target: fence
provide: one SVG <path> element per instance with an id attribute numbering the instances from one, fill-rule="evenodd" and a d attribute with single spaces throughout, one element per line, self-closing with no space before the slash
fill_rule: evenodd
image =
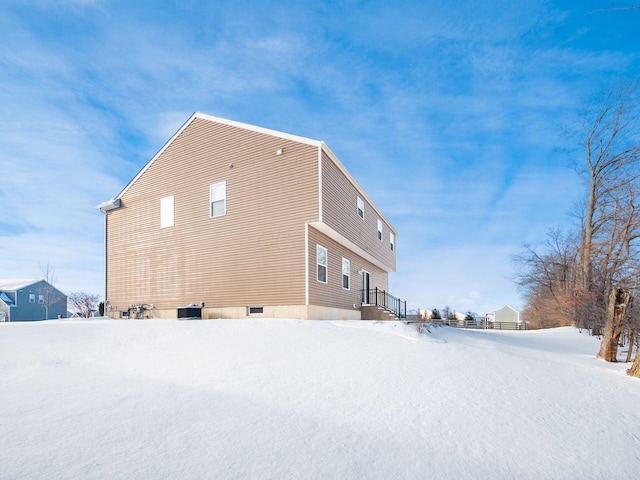
<path id="1" fill-rule="evenodd" d="M 428 322 L 434 325 L 443 326 L 448 326 L 456 328 L 475 329 L 513 330 L 526 330 L 528 325 L 524 322 L 519 323 L 511 322 L 489 322 L 485 320 L 481 321 L 469 320 L 445 319 L 430 319 Z M 409 320 L 413 323 L 424 322 L 425 320 L 415 316 Z"/>

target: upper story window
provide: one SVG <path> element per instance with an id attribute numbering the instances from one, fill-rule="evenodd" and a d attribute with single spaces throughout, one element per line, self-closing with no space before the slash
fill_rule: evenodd
<path id="1" fill-rule="evenodd" d="M 174 196 L 169 196 L 161 198 L 160 203 L 160 228 L 162 228 L 174 226 Z"/>
<path id="2" fill-rule="evenodd" d="M 364 219 L 364 201 L 359 197 L 357 197 L 357 213 L 360 218 Z"/>
<path id="3" fill-rule="evenodd" d="M 226 181 L 225 181 L 210 185 L 210 218 L 226 215 Z"/>
<path id="4" fill-rule="evenodd" d="M 45 299 L 44 295 L 39 295 L 38 298 L 38 302 L 39 304 L 43 304 L 45 303 Z"/>
<path id="5" fill-rule="evenodd" d="M 29 294 L 29 303 L 35 303 L 35 294 Z"/>
<path id="6" fill-rule="evenodd" d="M 383 238 L 382 231 L 382 221 L 379 219 L 377 219 L 377 236 L 379 241 L 382 241 L 382 236 Z"/>
<path id="7" fill-rule="evenodd" d="M 390 249 L 391 251 L 395 251 L 395 237 L 393 233 L 394 232 L 390 232 Z"/>
<path id="8" fill-rule="evenodd" d="M 350 262 L 348 259 L 342 258 L 342 287 L 347 290 L 350 289 Z"/>
<path id="9" fill-rule="evenodd" d="M 323 283 L 327 283 L 327 249 L 317 244 L 317 280 Z"/>

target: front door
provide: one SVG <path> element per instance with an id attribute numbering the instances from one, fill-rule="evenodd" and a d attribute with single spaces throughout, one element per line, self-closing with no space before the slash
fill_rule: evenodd
<path id="1" fill-rule="evenodd" d="M 362 304 L 366 305 L 370 304 L 370 295 L 369 297 L 370 289 L 370 279 L 369 272 L 362 270 Z"/>

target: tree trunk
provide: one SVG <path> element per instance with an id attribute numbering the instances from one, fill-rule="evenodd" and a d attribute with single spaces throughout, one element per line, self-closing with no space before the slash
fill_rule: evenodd
<path id="1" fill-rule="evenodd" d="M 633 346 L 634 348 L 636 334 L 635 329 L 631 325 L 629 332 L 629 346 L 627 354 L 626 363 L 631 362 L 632 358 Z"/>
<path id="2" fill-rule="evenodd" d="M 622 330 L 624 316 L 631 297 L 630 293 L 620 288 L 612 289 L 608 300 L 606 321 L 600 351 L 597 357 L 609 362 L 617 362 L 618 343 Z"/>
<path id="3" fill-rule="evenodd" d="M 637 351 L 636 356 L 631 368 L 627 370 L 627 374 L 634 377 L 640 378 L 640 354 L 639 356 Z"/>

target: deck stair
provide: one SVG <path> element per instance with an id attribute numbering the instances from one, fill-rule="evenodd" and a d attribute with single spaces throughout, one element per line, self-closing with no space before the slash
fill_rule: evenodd
<path id="1" fill-rule="evenodd" d="M 387 292 L 376 287 L 375 289 L 363 290 L 362 295 L 361 318 L 364 320 L 397 320 L 406 318 L 406 301 L 403 301 L 391 295 Z"/>

